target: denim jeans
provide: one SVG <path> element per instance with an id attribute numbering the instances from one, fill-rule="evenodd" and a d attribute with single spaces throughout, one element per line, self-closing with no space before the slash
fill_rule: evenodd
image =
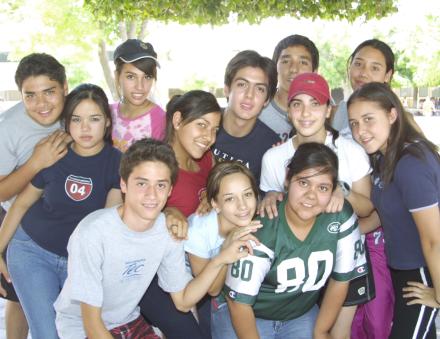
<path id="1" fill-rule="evenodd" d="M 308 339 L 313 338 L 313 331 L 317 315 L 319 310 L 317 305 L 314 305 L 308 312 L 297 318 L 286 321 L 279 321 L 267 320 L 259 318 L 256 318 L 256 325 L 261 339 Z"/>
<path id="2" fill-rule="evenodd" d="M 216 305 L 216 306 L 212 305 L 211 312 L 211 331 L 212 339 L 237 339 L 237 337 L 231 321 L 229 310 L 228 306 L 226 302 L 223 302 Z M 218 302 L 218 297 L 214 300 Z"/>
<path id="3" fill-rule="evenodd" d="M 38 245 L 19 227 L 9 245 L 7 253 L 8 264 L 8 268 L 15 288 L 29 325 L 30 331 L 33 339 L 57 339 L 58 337 L 55 325 L 55 311 L 53 305 L 59 294 L 67 276 L 67 258 L 55 254 L 42 248 Z"/>
<path id="4" fill-rule="evenodd" d="M 316 304 L 309 311 L 298 318 L 286 321 L 276 321 L 256 318 L 256 325 L 261 339 L 308 339 L 313 338 L 313 331 L 317 315 L 319 310 Z M 233 328 L 228 308 L 226 303 L 222 303 L 212 310 L 212 316 L 211 329 L 213 339 L 236 339 L 237 337 Z"/>

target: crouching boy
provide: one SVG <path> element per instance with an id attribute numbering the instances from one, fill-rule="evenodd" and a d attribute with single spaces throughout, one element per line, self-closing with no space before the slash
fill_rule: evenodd
<path id="1" fill-rule="evenodd" d="M 246 240 L 238 240 L 225 249 L 205 267 L 204 271 L 194 279 L 187 273 L 185 268 L 183 244 L 172 239 L 167 229 L 162 211 L 177 176 L 178 166 L 172 149 L 162 142 L 150 139 L 143 139 L 133 144 L 123 156 L 120 167 L 121 183 L 121 190 L 124 194 L 124 202 L 121 206 L 95 211 L 82 220 L 70 238 L 68 246 L 68 276 L 60 295 L 55 304 L 57 315 L 56 323 L 60 338 L 155 338 L 153 331 L 140 315 L 138 303 L 157 272 L 161 288 L 170 293 L 177 308 L 184 312 L 189 311 L 206 293 L 223 266 L 247 255 L 247 251 L 243 251 L 243 247 L 248 245 Z"/>

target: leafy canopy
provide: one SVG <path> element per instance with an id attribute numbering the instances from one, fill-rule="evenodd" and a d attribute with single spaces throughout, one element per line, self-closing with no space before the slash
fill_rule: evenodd
<path id="1" fill-rule="evenodd" d="M 94 14 L 95 18 L 103 24 L 114 25 L 121 21 L 157 20 L 166 22 L 171 21 L 183 24 L 201 24 L 219 25 L 228 23 L 231 17 L 235 17 L 238 22 L 258 23 L 268 17 L 281 17 L 287 15 L 296 18 L 346 19 L 351 22 L 360 17 L 366 20 L 383 17 L 396 11 L 395 0 L 347 0 L 341 1 L 329 0 L 325 1 L 313 0 L 250 0 L 246 1 L 240 0 L 159 0 L 155 1 L 147 0 L 84 0 L 84 6 Z"/>

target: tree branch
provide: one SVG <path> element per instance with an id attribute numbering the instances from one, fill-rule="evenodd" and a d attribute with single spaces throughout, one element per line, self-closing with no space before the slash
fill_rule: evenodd
<path id="1" fill-rule="evenodd" d="M 110 68 L 108 59 L 107 54 L 107 48 L 106 44 L 104 40 L 100 40 L 99 45 L 98 53 L 100 62 L 108 88 L 110 89 L 111 94 L 114 101 L 118 101 L 120 99 L 118 93 L 116 89 L 115 82 L 113 76 L 113 74 Z"/>
<path id="2" fill-rule="evenodd" d="M 141 26 L 141 28 L 138 37 L 140 40 L 144 41 L 145 38 L 147 34 L 148 19 L 147 21 L 146 19 L 142 21 Z"/>

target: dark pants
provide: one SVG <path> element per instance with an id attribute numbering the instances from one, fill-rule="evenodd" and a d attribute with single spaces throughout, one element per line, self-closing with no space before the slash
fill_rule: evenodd
<path id="1" fill-rule="evenodd" d="M 435 318 L 439 310 L 422 305 L 406 305 L 407 300 L 403 298 L 402 288 L 407 286 L 407 281 L 416 281 L 432 287 L 432 282 L 427 268 L 422 268 L 414 270 L 398 270 L 390 269 L 394 289 L 395 297 L 393 324 L 391 332 L 390 339 L 408 339 L 412 338 L 423 339 L 436 339 Z"/>
<path id="2" fill-rule="evenodd" d="M 153 325 L 159 328 L 165 335 L 167 339 L 207 339 L 203 335 L 201 330 L 197 322 L 191 312 L 184 313 L 177 310 L 169 294 L 163 291 L 158 284 L 157 274 L 153 279 L 150 285 L 139 304 L 143 316 Z"/>

